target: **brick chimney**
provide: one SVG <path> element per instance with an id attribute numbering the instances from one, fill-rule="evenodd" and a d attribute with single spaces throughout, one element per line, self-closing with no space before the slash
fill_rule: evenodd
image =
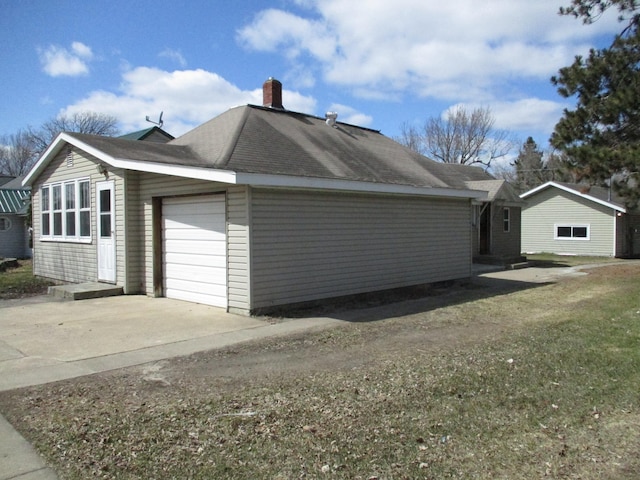
<path id="1" fill-rule="evenodd" d="M 276 109 L 284 109 L 282 102 L 282 83 L 270 76 L 269 78 L 263 85 L 263 106 Z"/>

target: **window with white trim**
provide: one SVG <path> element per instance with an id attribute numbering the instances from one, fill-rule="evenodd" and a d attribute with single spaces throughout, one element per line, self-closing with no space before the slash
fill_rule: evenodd
<path id="1" fill-rule="evenodd" d="M 11 226 L 11 221 L 9 218 L 5 217 L 0 217 L 0 231 L 6 231 L 10 230 Z"/>
<path id="2" fill-rule="evenodd" d="M 590 240 L 590 225 L 586 224 L 582 225 L 578 224 L 577 225 L 565 224 L 555 224 L 555 232 L 554 239 L 561 240 Z"/>
<path id="3" fill-rule="evenodd" d="M 503 232 L 507 233 L 510 232 L 510 208 L 505 207 L 504 209 L 503 207 Z"/>
<path id="4" fill-rule="evenodd" d="M 48 240 L 73 241 L 91 241 L 91 235 L 90 221 L 91 215 L 90 182 L 87 178 L 69 181 L 41 186 L 41 238 Z"/>

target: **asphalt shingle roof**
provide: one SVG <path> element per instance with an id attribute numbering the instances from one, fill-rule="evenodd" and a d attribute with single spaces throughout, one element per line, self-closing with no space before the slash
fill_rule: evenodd
<path id="1" fill-rule="evenodd" d="M 239 172 L 286 175 L 442 188 L 453 187 L 441 179 L 443 175 L 443 166 L 404 147 L 377 131 L 338 122 L 335 128 L 328 126 L 324 119 L 309 115 L 249 105 L 232 109 L 171 142 L 170 145 L 188 145 L 201 157 L 209 158 L 213 167 Z"/>
<path id="2" fill-rule="evenodd" d="M 378 131 L 338 122 L 334 128 L 326 124 L 325 119 L 310 115 L 258 106 L 247 105 L 231 109 L 185 134 L 165 144 L 159 144 L 73 133 L 69 135 L 115 158 L 181 166 L 219 169 L 233 172 L 356 181 L 408 186 L 468 190 L 467 180 L 496 180 L 480 168 L 435 162 L 401 145 Z"/>

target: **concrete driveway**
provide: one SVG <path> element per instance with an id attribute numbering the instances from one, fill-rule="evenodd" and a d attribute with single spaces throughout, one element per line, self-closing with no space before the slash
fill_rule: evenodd
<path id="1" fill-rule="evenodd" d="M 122 296 L 76 301 L 59 301 L 48 297 L 0 302 L 0 391 L 75 377 L 231 345 L 243 341 L 298 332 L 337 324 L 350 319 L 348 314 L 335 318 L 298 318 L 273 324 L 260 319 L 231 314 L 219 308 L 164 298 L 152 298 L 141 296 Z M 543 283 L 554 280 L 561 276 L 584 275 L 580 267 L 566 268 L 531 268 L 509 271 L 495 271 L 495 268 L 479 266 L 474 275 L 480 278 L 518 282 Z M 366 312 L 357 311 L 352 314 L 355 320 Z"/>
<path id="2" fill-rule="evenodd" d="M 330 319 L 303 319 L 275 324 L 270 324 L 264 320 L 226 313 L 223 309 L 163 298 L 151 298 L 143 296 L 120 296 L 80 301 L 50 301 L 0 302 L 0 391 L 85 375 L 225 346 L 252 339 L 289 333 L 336 322 Z"/>

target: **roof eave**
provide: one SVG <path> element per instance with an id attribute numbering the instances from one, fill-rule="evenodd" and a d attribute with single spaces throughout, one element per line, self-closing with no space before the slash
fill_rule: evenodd
<path id="1" fill-rule="evenodd" d="M 201 167 L 185 166 L 114 157 L 66 133 L 60 133 L 25 177 L 22 185 L 31 185 L 52 159 L 67 143 L 85 151 L 109 166 L 137 171 L 169 175 L 230 184 L 242 184 L 265 187 L 299 188 L 374 193 L 399 194 L 484 200 L 487 196 L 487 192 L 478 190 L 392 184 L 340 179 L 334 179 L 253 173 L 241 173 L 233 171 Z"/>
<path id="2" fill-rule="evenodd" d="M 486 198 L 487 192 L 483 191 L 435 187 L 392 184 L 339 179 L 330 179 L 314 177 L 304 177 L 281 175 L 246 173 L 236 173 L 236 183 L 249 185 L 257 187 L 264 187 L 342 191 L 366 193 L 397 194 L 455 198 L 476 199 Z"/>
<path id="3" fill-rule="evenodd" d="M 524 199 L 538 192 L 547 188 L 554 187 L 566 192 L 586 199 L 609 208 L 611 208 L 622 213 L 627 213 L 626 208 L 614 203 L 605 201 L 587 194 L 584 194 L 576 190 L 555 182 L 550 181 L 520 195 L 520 198 Z"/>
<path id="4" fill-rule="evenodd" d="M 83 150 L 106 163 L 110 164 L 113 158 L 104 152 L 76 138 L 69 134 L 63 132 L 59 134 L 28 173 L 26 175 L 22 183 L 23 186 L 32 185 L 34 181 L 42 172 L 54 157 L 58 154 L 65 144 L 70 144 L 78 148 Z"/>

